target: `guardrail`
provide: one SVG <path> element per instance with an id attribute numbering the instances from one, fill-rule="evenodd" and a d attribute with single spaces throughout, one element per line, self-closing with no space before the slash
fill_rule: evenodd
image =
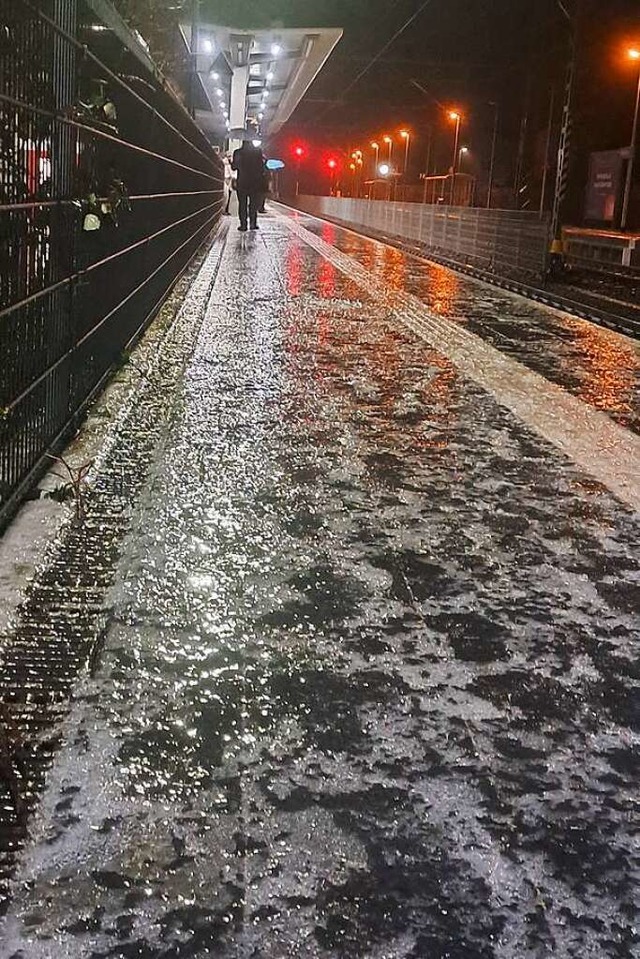
<path id="1" fill-rule="evenodd" d="M 489 272 L 532 278 L 543 276 L 547 270 L 550 233 L 549 217 L 520 211 L 504 211 L 410 203 L 329 197 L 301 196 L 296 199 L 296 207 L 309 213 L 355 227 L 362 227 L 381 235 L 416 241 L 426 252 L 430 251 L 452 261 Z"/>
<path id="2" fill-rule="evenodd" d="M 47 454 L 59 448 L 75 427 L 83 410 L 127 349 L 146 326 L 221 215 L 223 167 L 198 127 L 142 55 L 135 56 L 136 41 L 127 44 L 82 0 L 43 2 L 3 0 L 3 27 L 0 39 L 0 372 L 0 528 L 47 463 Z"/>

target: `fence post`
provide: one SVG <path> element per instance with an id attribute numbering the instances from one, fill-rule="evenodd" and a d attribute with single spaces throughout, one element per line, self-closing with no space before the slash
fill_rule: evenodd
<path id="1" fill-rule="evenodd" d="M 51 197 L 57 200 L 69 199 L 73 196 L 76 134 L 72 127 L 53 119 L 51 134 Z M 77 93 L 77 51 L 60 34 L 54 33 L 52 40 L 52 57 L 51 74 L 52 96 L 56 111 L 63 113 L 75 102 Z M 51 217 L 50 256 L 51 282 L 55 282 L 74 272 L 76 265 L 75 242 L 69 242 L 74 214 L 62 205 L 53 210 Z M 53 293 L 49 309 L 50 321 L 46 326 L 48 340 L 52 337 L 63 340 L 69 349 L 77 333 L 73 285 Z M 75 38 L 77 34 L 77 0 L 54 0 L 52 18 L 56 25 Z M 65 381 L 66 391 L 64 396 L 57 390 L 54 402 L 60 406 L 60 412 L 69 415 L 75 404 L 72 365 L 70 363 Z"/>

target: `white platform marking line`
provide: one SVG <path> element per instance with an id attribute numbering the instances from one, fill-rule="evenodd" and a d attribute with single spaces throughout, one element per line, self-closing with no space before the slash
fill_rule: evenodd
<path id="1" fill-rule="evenodd" d="M 389 287 L 372 277 L 360 263 L 330 245 L 288 217 L 281 216 L 287 228 L 347 276 L 376 297 L 383 297 L 393 310 L 396 318 L 454 363 L 461 372 L 488 392 L 522 422 L 559 449 L 586 473 L 610 490 L 617 498 L 640 513 L 640 437 L 615 423 L 604 413 L 594 409 L 524 365 L 508 357 L 473 333 L 435 315 L 415 296 Z"/>

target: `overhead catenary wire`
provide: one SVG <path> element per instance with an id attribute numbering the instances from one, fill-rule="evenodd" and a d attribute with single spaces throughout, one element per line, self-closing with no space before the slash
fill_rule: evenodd
<path id="1" fill-rule="evenodd" d="M 369 60 L 365 66 L 347 86 L 341 91 L 341 100 L 344 100 L 345 95 L 351 91 L 369 71 L 383 56 L 390 48 L 432 2 L 432 0 L 424 0 L 410 17 L 406 20 L 376 54 Z M 318 119 L 327 111 L 325 109 L 320 115 Z"/>

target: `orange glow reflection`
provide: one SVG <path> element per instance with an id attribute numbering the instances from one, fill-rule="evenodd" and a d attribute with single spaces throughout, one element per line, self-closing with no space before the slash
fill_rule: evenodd
<path id="1" fill-rule="evenodd" d="M 405 254 L 401 251 L 393 247 L 389 246 L 384 248 L 383 259 L 383 268 L 381 272 L 381 276 L 385 283 L 396 289 L 404 290 L 406 281 L 407 269 L 407 262 Z"/>
<path id="2" fill-rule="evenodd" d="M 451 316 L 454 312 L 454 306 L 460 294 L 460 278 L 452 271 L 439 266 L 433 266 L 430 273 L 430 285 L 429 289 L 433 299 L 429 301 L 429 306 L 441 316 Z"/>
<path id="3" fill-rule="evenodd" d="M 634 398 L 640 364 L 640 354 L 632 343 L 582 320 L 567 318 L 563 323 L 574 333 L 576 353 L 584 360 L 585 375 L 577 395 L 583 400 L 598 409 L 619 414 L 632 415 Z"/>

